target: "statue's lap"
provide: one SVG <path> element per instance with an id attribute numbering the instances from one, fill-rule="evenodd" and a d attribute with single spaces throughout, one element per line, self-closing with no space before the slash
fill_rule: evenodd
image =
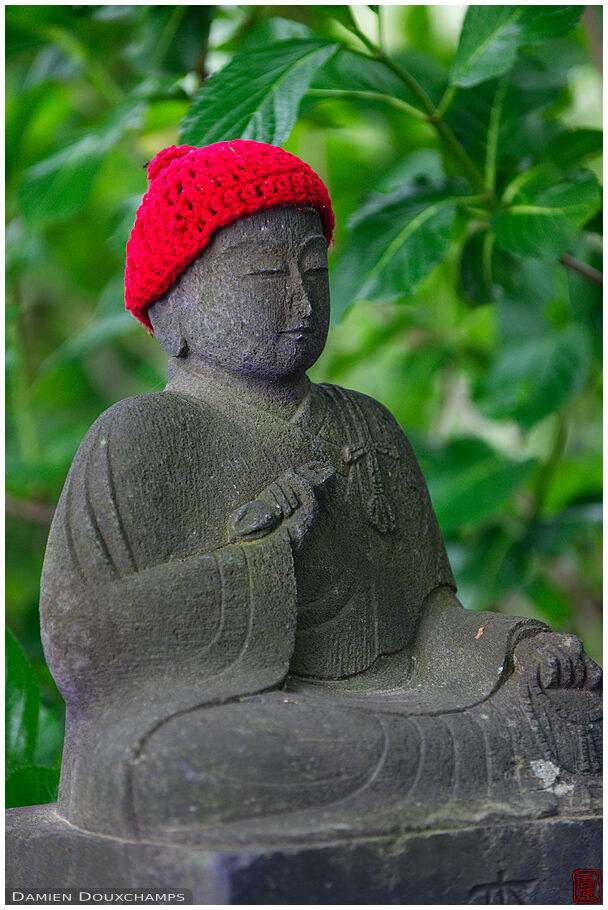
<path id="1" fill-rule="evenodd" d="M 483 708 L 438 715 L 427 714 L 407 716 L 413 693 L 405 691 L 389 700 L 382 712 L 376 704 L 365 710 L 366 696 L 310 694 L 305 685 L 300 693 L 280 690 L 213 707 L 202 707 L 169 719 L 149 736 L 135 766 L 132 795 L 140 832 L 144 836 L 325 808 L 355 815 L 378 806 L 409 806 L 410 816 L 419 802 L 428 809 L 451 802 L 455 805 L 477 793 L 482 801 L 492 798 L 496 783 L 506 793 L 508 770 L 513 754 L 511 741 L 504 735 L 502 712 L 488 703 Z M 514 807 L 523 796 L 514 788 L 511 794 Z M 488 746 L 494 757 L 496 774 L 492 772 Z"/>

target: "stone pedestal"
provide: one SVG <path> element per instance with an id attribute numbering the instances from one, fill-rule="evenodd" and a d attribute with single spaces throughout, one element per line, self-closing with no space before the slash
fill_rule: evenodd
<path id="1" fill-rule="evenodd" d="M 160 889 L 190 890 L 195 904 L 445 904 L 492 903 L 573 904 L 573 871 L 580 869 L 602 870 L 602 827 L 600 818 L 555 818 L 416 833 L 373 836 L 351 840 L 258 847 L 230 844 L 210 849 L 116 840 L 79 831 L 58 817 L 52 805 L 10 810 L 7 814 L 7 888 Z"/>

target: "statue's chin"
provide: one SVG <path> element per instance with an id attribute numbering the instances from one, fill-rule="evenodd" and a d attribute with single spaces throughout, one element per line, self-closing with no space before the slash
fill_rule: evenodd
<path id="1" fill-rule="evenodd" d="M 258 379 L 279 380 L 303 374 L 317 361 L 323 349 L 318 339 L 281 338 L 272 352 L 267 352 L 265 357 L 251 351 L 237 361 L 229 361 L 225 358 L 218 359 L 217 365 L 228 372 L 245 376 L 254 377 Z"/>

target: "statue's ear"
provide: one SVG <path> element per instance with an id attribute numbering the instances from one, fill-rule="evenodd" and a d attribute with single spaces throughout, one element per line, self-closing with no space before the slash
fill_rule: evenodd
<path id="1" fill-rule="evenodd" d="M 170 289 L 148 309 L 148 314 L 158 341 L 165 352 L 171 357 L 185 357 L 188 352 L 188 344 L 181 327 L 181 315 L 183 291 L 179 283 Z"/>

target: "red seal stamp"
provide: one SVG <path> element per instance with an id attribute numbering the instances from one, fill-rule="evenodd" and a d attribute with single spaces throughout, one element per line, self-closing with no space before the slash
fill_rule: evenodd
<path id="1" fill-rule="evenodd" d="M 586 904 L 600 903 L 601 899 L 601 876 L 599 870 L 587 869 L 581 869 L 573 872 L 573 898 L 575 903 Z"/>

